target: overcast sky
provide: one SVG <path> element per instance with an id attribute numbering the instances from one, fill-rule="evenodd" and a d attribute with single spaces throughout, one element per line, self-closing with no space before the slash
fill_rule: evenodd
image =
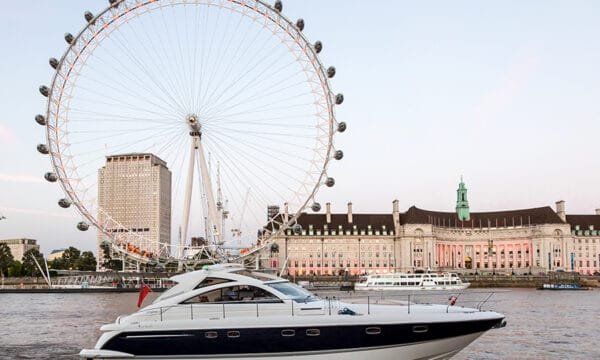
<path id="1" fill-rule="evenodd" d="M 568 213 L 592 213 L 600 204 L 600 177 L 597 140 L 600 136 L 600 1 L 414 1 L 286 0 L 283 12 L 292 19 L 305 18 L 307 37 L 324 42 L 323 62 L 338 69 L 332 86 L 347 98 L 337 116 L 348 123 L 348 131 L 336 138 L 336 147 L 344 150 L 345 158 L 330 169 L 337 185 L 318 194 L 322 203 L 332 201 L 334 211 L 345 211 L 346 201 L 353 201 L 355 212 L 390 212 L 393 199 L 399 199 L 402 211 L 412 205 L 431 210 L 453 211 L 459 177 L 464 175 L 472 211 L 512 209 L 551 205 L 564 198 Z M 58 185 L 45 182 L 41 176 L 52 168 L 49 159 L 37 153 L 35 145 L 44 141 L 44 130 L 32 120 L 35 114 L 44 112 L 45 102 L 36 88 L 50 82 L 52 72 L 47 62 L 49 57 L 58 57 L 65 49 L 64 32 L 77 32 L 83 25 L 84 10 L 100 11 L 108 1 L 42 0 L 5 1 L 0 17 L 0 211 L 8 219 L 0 221 L 0 238 L 25 237 L 38 239 L 44 252 L 71 245 L 84 249 L 94 249 L 95 231 L 83 234 L 74 228 L 80 218 L 73 209 L 61 210 L 55 203 L 63 195 Z"/>

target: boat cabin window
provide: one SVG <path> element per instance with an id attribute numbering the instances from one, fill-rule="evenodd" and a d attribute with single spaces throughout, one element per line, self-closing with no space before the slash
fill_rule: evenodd
<path id="1" fill-rule="evenodd" d="M 186 300 L 181 304 L 217 303 L 264 303 L 281 302 L 281 300 L 274 295 L 263 289 L 257 287 L 244 285 L 237 286 L 226 287 L 203 293 Z"/>
<path id="2" fill-rule="evenodd" d="M 286 281 L 284 282 L 269 283 L 265 285 L 267 285 L 282 293 L 290 298 L 296 302 L 306 302 L 315 301 L 319 299 L 311 293 L 307 291 L 301 287 Z"/>

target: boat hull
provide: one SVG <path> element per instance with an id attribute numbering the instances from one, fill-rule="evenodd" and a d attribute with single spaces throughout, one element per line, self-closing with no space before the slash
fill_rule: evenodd
<path id="1" fill-rule="evenodd" d="M 158 358 L 213 359 L 244 359 L 304 357 L 312 359 L 363 359 L 367 356 L 377 359 L 444 359 L 459 351 L 486 331 L 494 327 L 503 326 L 503 317 L 490 314 L 486 319 L 452 322 L 429 322 L 393 324 L 373 324 L 326 326 L 317 324 L 308 326 L 238 328 L 234 330 L 230 328 L 140 331 L 139 327 L 135 330 L 117 331 L 105 334 L 105 342 L 96 350 L 84 350 L 80 355 L 84 358 L 119 358 L 154 359 Z"/>
<path id="2" fill-rule="evenodd" d="M 85 350 L 80 354 L 82 358 L 97 359 L 183 359 L 226 360 L 244 359 L 249 360 L 263 360 L 267 358 L 272 360 L 287 359 L 344 360 L 359 360 L 367 358 L 371 360 L 420 360 L 433 359 L 438 360 L 449 359 L 483 334 L 483 331 L 471 334 L 437 340 L 413 343 L 396 346 L 389 346 L 366 348 L 360 348 L 339 350 L 284 353 L 243 354 L 227 355 L 189 355 L 135 356 L 126 353 L 110 352 L 105 352 L 94 350 Z"/>

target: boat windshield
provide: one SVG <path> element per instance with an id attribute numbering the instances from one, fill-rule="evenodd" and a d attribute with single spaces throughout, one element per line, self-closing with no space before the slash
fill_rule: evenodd
<path id="1" fill-rule="evenodd" d="M 289 282 L 278 282 L 272 283 L 265 284 L 282 293 L 297 302 L 308 302 L 320 300 L 315 295 L 307 291 L 301 287 L 296 285 Z"/>

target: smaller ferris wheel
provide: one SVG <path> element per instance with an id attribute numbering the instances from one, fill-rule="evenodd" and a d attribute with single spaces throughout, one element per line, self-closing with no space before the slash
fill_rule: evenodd
<path id="1" fill-rule="evenodd" d="M 60 58 L 51 58 L 49 62 L 55 73 L 49 86 L 42 85 L 38 91 L 47 99 L 46 113 L 35 117 L 36 122 L 46 128 L 46 144 L 38 144 L 38 151 L 50 157 L 53 169 L 45 174 L 46 180 L 59 183 L 66 194 L 57 204 L 64 208 L 75 206 L 84 219 L 76 225 L 83 232 L 92 226 L 98 229 L 98 238 L 115 253 L 136 263 L 219 261 L 226 257 L 227 246 L 257 241 L 257 235 L 264 239 L 295 224 L 300 214 L 308 209 L 320 211 L 317 193 L 322 186 L 331 187 L 336 183 L 328 171 L 331 160 L 342 160 L 343 151 L 334 147 L 335 134 L 346 131 L 346 123 L 336 120 L 335 107 L 343 103 L 344 96 L 331 90 L 330 81 L 336 74 L 335 66 L 324 67 L 318 56 L 324 50 L 321 41 L 309 42 L 303 32 L 305 25 L 303 18 L 293 22 L 283 15 L 281 0 L 270 5 L 261 0 L 109 0 L 108 7 L 95 14 L 86 11 L 84 28 L 75 34 L 64 34 L 68 47 Z M 285 209 L 287 216 L 267 216 L 267 208 Z M 107 173 L 114 168 L 115 176 L 109 179 Z M 159 213 L 157 217 L 142 214 Z"/>

